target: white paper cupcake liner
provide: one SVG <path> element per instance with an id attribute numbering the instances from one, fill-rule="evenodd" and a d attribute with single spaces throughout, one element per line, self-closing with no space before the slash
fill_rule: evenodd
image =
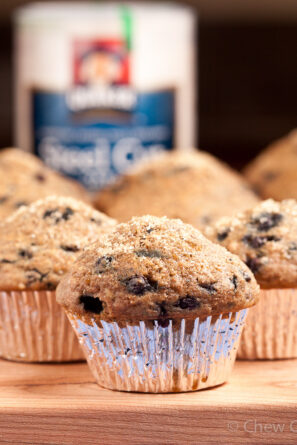
<path id="1" fill-rule="evenodd" d="M 177 326 L 170 319 L 168 327 L 162 327 L 157 321 L 148 323 L 142 321 L 133 326 L 128 324 L 124 327 L 114 322 L 110 323 L 102 321 L 100 327 L 94 320 L 90 326 L 69 313 L 69 318 L 83 348 L 91 370 L 98 384 L 104 387 L 114 390 L 159 393 L 193 391 L 221 384 L 227 380 L 233 367 L 242 328 L 247 313 L 246 309 L 239 312 L 217 317 L 210 316 L 203 320 L 180 320 Z"/>
<path id="2" fill-rule="evenodd" d="M 55 291 L 16 291 L 8 292 L 0 291 L 0 356 L 7 359 L 19 361 L 34 362 L 58 362 L 75 361 L 84 359 L 84 355 L 80 347 L 75 334 L 63 310 L 56 301 Z"/>
<path id="3" fill-rule="evenodd" d="M 254 307 L 250 309 L 246 324 L 242 336 L 237 357 L 241 359 L 276 359 L 297 358 L 297 289 L 272 289 L 270 290 L 261 290 L 259 303 Z"/>

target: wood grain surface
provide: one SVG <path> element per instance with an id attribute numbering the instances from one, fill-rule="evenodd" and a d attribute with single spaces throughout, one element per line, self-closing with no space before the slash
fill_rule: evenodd
<path id="1" fill-rule="evenodd" d="M 115 444 L 234 444 L 297 444 L 297 360 L 248 362 L 238 361 L 230 382 L 214 389 L 191 393 L 156 395 L 116 392 L 103 389 L 95 384 L 86 364 L 45 365 L 16 363 L 0 360 L 0 444 L 60 444 L 64 445 Z"/>

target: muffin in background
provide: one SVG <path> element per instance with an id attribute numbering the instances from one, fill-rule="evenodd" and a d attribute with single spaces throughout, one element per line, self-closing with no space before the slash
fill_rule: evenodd
<path id="1" fill-rule="evenodd" d="M 0 220 L 8 216 L 23 205 L 27 205 L 37 200 L 51 195 L 72 197 L 90 204 L 90 199 L 85 189 L 75 181 L 62 176 L 58 173 L 48 168 L 40 159 L 33 155 L 16 148 L 8 148 L 0 151 Z"/>
<path id="2" fill-rule="evenodd" d="M 248 165 L 244 171 L 246 178 L 263 199 L 270 198 L 281 200 L 289 198 L 297 199 L 297 130 L 294 130 L 284 137 L 276 141 L 269 146 L 262 152 Z"/>
<path id="3" fill-rule="evenodd" d="M 168 154 L 162 154 L 140 166 L 117 180 L 114 184 L 99 192 L 95 198 L 95 207 L 120 221 L 126 221 L 135 216 L 141 216 L 147 214 L 158 216 L 166 216 L 170 218 L 178 218 L 197 227 L 202 229 L 222 216 L 229 215 L 253 205 L 259 201 L 256 195 L 251 191 L 242 177 L 226 165 L 209 154 L 198 151 L 194 153 L 184 153 L 176 152 Z"/>
<path id="4" fill-rule="evenodd" d="M 87 245 L 98 239 L 104 233 L 114 227 L 115 221 L 109 218 L 85 204 L 72 198 L 51 196 L 27 206 L 22 207 L 1 223 L 0 228 L 0 356 L 8 359 L 26 361 L 66 361 L 82 359 L 83 355 L 69 323 L 64 313 L 56 302 L 55 290 L 63 275 L 68 272 L 76 259 Z"/>
<path id="5" fill-rule="evenodd" d="M 206 235 L 213 241 L 219 243 L 225 247 L 231 252 L 237 254 L 248 266 L 254 274 L 261 288 L 259 304 L 250 310 L 238 353 L 238 358 L 257 359 L 276 359 L 297 357 L 297 203 L 294 199 L 278 202 L 267 200 L 247 211 L 240 213 L 235 218 L 223 218 L 216 223 L 213 228 L 207 228 Z"/>
<path id="6" fill-rule="evenodd" d="M 257 302 L 259 290 L 253 274 L 240 259 L 223 248 L 207 240 L 198 230 L 178 220 L 147 216 L 134 218 L 128 223 L 119 224 L 114 231 L 106 235 L 84 251 L 71 270 L 62 280 L 57 289 L 57 300 L 65 309 L 83 347 L 90 367 L 98 383 L 106 388 L 128 391 L 155 392 L 175 392 L 196 390 L 221 384 L 228 379 L 233 365 L 241 330 L 248 308 Z"/>

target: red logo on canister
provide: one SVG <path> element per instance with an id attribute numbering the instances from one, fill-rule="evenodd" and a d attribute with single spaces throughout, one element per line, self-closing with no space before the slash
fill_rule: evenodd
<path id="1" fill-rule="evenodd" d="M 126 44 L 123 40 L 119 39 L 82 40 L 73 41 L 73 61 L 74 59 L 73 81 L 74 85 L 96 85 L 100 86 L 117 85 L 127 85 L 130 81 L 130 68 L 129 53 L 127 49 Z"/>

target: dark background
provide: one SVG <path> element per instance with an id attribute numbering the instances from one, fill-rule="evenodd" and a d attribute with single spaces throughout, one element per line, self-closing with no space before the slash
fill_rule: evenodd
<path id="1" fill-rule="evenodd" d="M 199 134 L 198 146 L 213 153 L 237 167 L 241 167 L 272 140 L 281 136 L 297 125 L 297 0 L 197 0 L 184 2 L 192 5 L 199 13 L 199 29 L 197 37 L 198 59 L 198 96 L 197 123 Z M 11 15 L 14 8 L 29 2 L 22 0 L 0 0 L 0 82 L 1 86 L 0 105 L 0 147 L 13 144 L 12 96 L 13 88 L 12 63 L 12 34 Z"/>

